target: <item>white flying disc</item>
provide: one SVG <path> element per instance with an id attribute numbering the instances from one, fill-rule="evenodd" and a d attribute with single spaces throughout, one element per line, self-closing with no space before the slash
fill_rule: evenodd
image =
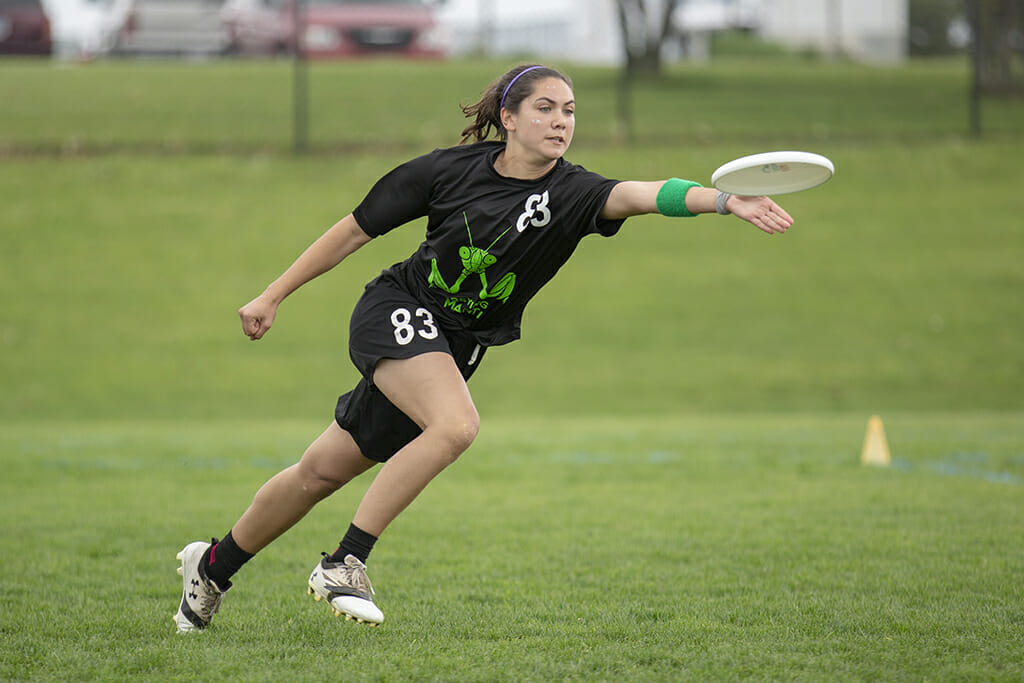
<path id="1" fill-rule="evenodd" d="M 776 151 L 745 156 L 723 164 L 712 175 L 711 182 L 716 189 L 732 194 L 752 196 L 785 194 L 809 189 L 827 182 L 834 173 L 833 163 L 826 157 L 816 154 L 798 151 Z"/>

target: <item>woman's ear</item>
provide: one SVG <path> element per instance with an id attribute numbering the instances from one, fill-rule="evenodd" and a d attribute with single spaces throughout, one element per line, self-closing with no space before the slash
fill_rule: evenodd
<path id="1" fill-rule="evenodd" d="M 515 118 L 514 114 L 504 107 L 500 111 L 500 116 L 501 122 L 506 131 L 515 131 Z"/>

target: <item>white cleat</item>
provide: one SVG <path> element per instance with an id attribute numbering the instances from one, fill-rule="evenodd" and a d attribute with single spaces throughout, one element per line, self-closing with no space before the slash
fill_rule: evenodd
<path id="1" fill-rule="evenodd" d="M 181 564 L 176 571 L 183 579 L 183 593 L 178 611 L 172 618 L 176 625 L 179 633 L 200 632 L 208 626 L 214 614 L 218 611 L 227 588 L 222 590 L 206 577 L 201 566 L 201 559 L 212 543 L 200 542 L 192 542 L 176 555 Z"/>
<path id="2" fill-rule="evenodd" d="M 307 592 L 317 601 L 327 601 L 334 615 L 374 627 L 382 623 L 384 619 L 382 611 L 374 604 L 372 596 L 374 592 L 366 573 L 366 566 L 352 554 L 346 556 L 343 562 L 329 562 L 326 553 L 310 575 Z"/>

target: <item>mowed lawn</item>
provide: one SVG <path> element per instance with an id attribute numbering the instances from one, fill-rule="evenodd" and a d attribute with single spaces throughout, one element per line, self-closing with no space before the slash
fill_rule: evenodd
<path id="1" fill-rule="evenodd" d="M 526 310 L 522 342 L 491 350 L 472 386 L 484 416 L 843 411 L 848 412 L 1021 410 L 1024 369 L 1021 256 L 1024 252 L 1016 143 L 820 146 L 837 164 L 836 178 L 817 190 L 778 198 L 798 221 L 786 235 L 769 237 L 729 216 L 671 220 L 656 216 L 630 219 L 614 239 L 586 238 L 573 258 Z M 334 399 L 357 380 L 347 354 L 348 316 L 366 281 L 412 252 L 423 236 L 420 222 L 372 242 L 343 265 L 285 301 L 273 330 L 258 344 L 242 336 L 235 311 L 262 291 L 320 232 L 353 208 L 375 179 L 403 159 L 397 156 L 347 158 L 121 157 L 7 160 L 0 168 L 4 247 L 0 289 L 3 299 L 0 412 L 7 418 L 330 417 Z M 740 149 L 582 149 L 576 160 L 611 176 L 651 179 L 674 174 L 701 177 Z"/>
<path id="2" fill-rule="evenodd" d="M 635 81 L 625 113 L 619 103 L 620 73 L 613 68 L 561 65 L 575 82 L 577 99 L 575 147 L 607 145 L 624 139 L 623 112 L 631 121 L 630 132 L 637 143 L 661 147 L 721 145 L 740 140 L 775 148 L 800 142 L 801 148 L 830 141 L 908 140 L 933 141 L 965 136 L 969 129 L 970 65 L 966 59 L 913 62 L 899 69 L 788 58 L 757 59 L 745 58 L 669 67 L 663 79 Z M 80 65 L 7 60 L 0 67 L 0 92 L 9 93 L 0 112 L 0 153 L 188 152 L 288 151 L 293 143 L 293 66 L 287 61 L 141 62 L 111 61 Z M 454 144 L 464 124 L 458 105 L 476 101 L 488 83 L 518 61 L 469 60 L 437 63 L 373 60 L 312 63 L 308 71 L 308 141 L 314 151 L 330 153 L 370 152 Z M 1012 99 L 985 99 L 980 110 L 985 133 L 998 138 L 1022 135 L 1022 102 Z"/>
<path id="3" fill-rule="evenodd" d="M 225 533 L 265 479 L 294 461 L 331 418 L 334 400 L 357 380 L 347 356 L 347 318 L 366 281 L 416 248 L 424 227 L 417 223 L 374 242 L 284 303 L 274 328 L 259 344 L 243 338 L 235 312 L 363 196 L 375 179 L 406 158 L 455 141 L 462 122 L 456 107 L 507 65 L 323 65 L 314 69 L 313 156 L 290 157 L 287 64 L 105 64 L 59 69 L 21 61 L 0 65 L 0 86 L 27 95 L 0 107 L 0 499 L 3 581 L 0 593 L 0 679 L 429 680 L 1021 680 L 1024 634 L 1024 345 L 1021 121 L 1019 101 L 986 102 L 987 138 L 966 140 L 965 70 L 949 62 L 882 70 L 791 61 L 775 64 L 730 63 L 673 71 L 667 81 L 637 86 L 634 147 L 624 143 L 614 119 L 614 71 L 574 69 L 581 107 L 571 160 L 614 178 L 709 177 L 716 166 L 740 154 L 792 146 L 829 155 L 838 171 L 827 186 L 778 199 L 798 221 L 786 236 L 768 237 L 732 218 L 632 218 L 614 239 L 590 238 L 525 314 L 523 341 L 489 352 L 471 387 L 484 421 L 479 441 L 390 528 L 371 558 L 371 576 L 387 621 L 379 630 L 346 625 L 305 595 L 305 580 L 320 552 L 333 550 L 370 479 L 353 482 L 244 568 L 211 629 L 197 638 L 177 638 L 170 619 L 181 593 L 174 555 L 186 542 Z M 894 460 L 886 469 L 859 465 L 867 419 L 882 416 Z"/>
<path id="4" fill-rule="evenodd" d="M 562 680 L 1020 680 L 1024 556 L 1024 440 L 1019 419 L 1002 416 L 894 416 L 886 425 L 895 463 L 886 469 L 863 467 L 857 462 L 865 425 L 850 416 L 491 419 L 474 448 L 440 477 L 388 531 L 371 558 L 371 577 L 387 621 L 377 630 L 343 622 L 305 594 L 305 581 L 321 550 L 332 550 L 369 479 L 355 480 L 242 570 L 209 631 L 194 637 L 175 636 L 171 617 L 181 593 L 174 554 L 185 542 L 226 531 L 258 485 L 300 451 L 321 425 L 287 421 L 89 422 L 6 426 L 0 434 L 4 575 L 0 677 L 7 679 L 117 680 L 429 680 L 467 681 Z"/>

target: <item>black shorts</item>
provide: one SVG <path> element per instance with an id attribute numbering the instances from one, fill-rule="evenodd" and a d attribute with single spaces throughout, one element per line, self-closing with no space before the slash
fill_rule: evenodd
<path id="1" fill-rule="evenodd" d="M 419 426 L 390 402 L 373 383 L 373 374 L 378 362 L 385 358 L 404 359 L 431 352 L 443 352 L 452 356 L 464 379 L 468 380 L 479 365 L 486 349 L 465 332 L 444 331 L 439 328 L 433 312 L 405 292 L 383 285 L 371 284 L 356 305 L 350 323 L 349 346 L 350 357 L 362 376 L 355 389 L 339 398 L 335 411 L 335 418 L 339 426 L 350 433 L 365 457 L 383 463 L 422 432 Z"/>

